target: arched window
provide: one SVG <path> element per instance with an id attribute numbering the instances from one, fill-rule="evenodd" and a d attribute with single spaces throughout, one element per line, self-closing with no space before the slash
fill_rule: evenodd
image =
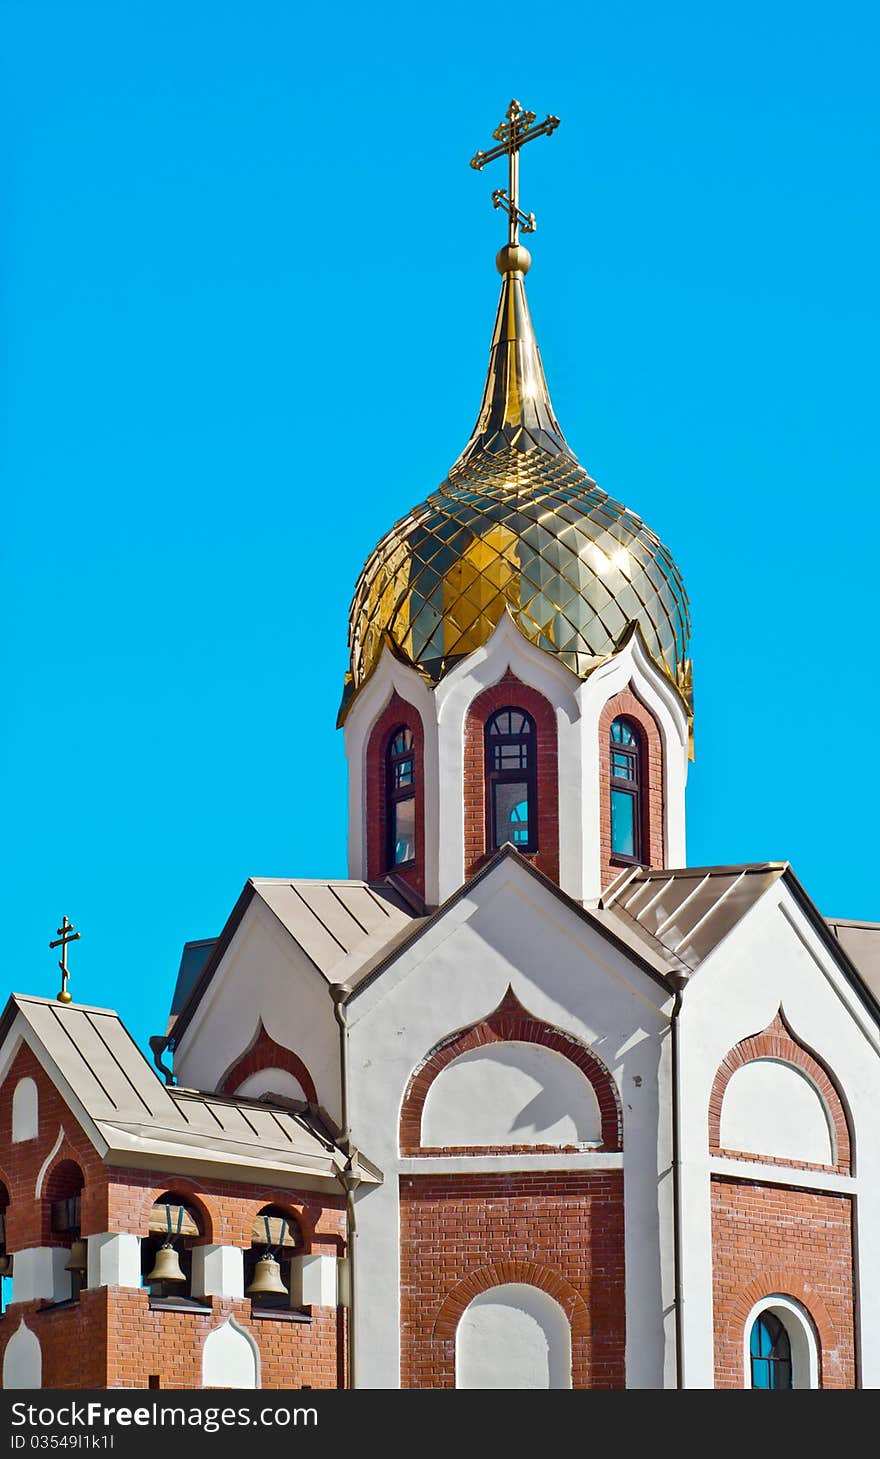
<path id="1" fill-rule="evenodd" d="M 297 1221 L 278 1206 L 265 1206 L 254 1219 L 250 1247 L 244 1254 L 245 1293 L 251 1296 L 252 1311 L 290 1310 L 294 1304 L 291 1259 L 303 1247 L 302 1236 Z M 284 1286 L 284 1291 L 252 1291 L 254 1280 L 262 1278 L 261 1285 L 266 1288 L 266 1276 Z M 268 1256 L 278 1264 L 278 1273 L 266 1269 L 258 1270 L 260 1262 Z"/>
<path id="2" fill-rule="evenodd" d="M 160 1196 L 153 1205 L 150 1215 L 148 1235 L 141 1243 L 141 1261 L 142 1285 L 149 1288 L 150 1306 L 176 1305 L 201 1306 L 192 1301 L 192 1246 L 197 1244 L 202 1232 L 200 1214 L 193 1204 L 175 1193 L 169 1192 Z"/>
<path id="3" fill-rule="evenodd" d="M 413 733 L 407 726 L 400 726 L 391 736 L 387 750 L 386 778 L 387 843 L 386 856 L 388 867 L 393 868 L 408 865 L 415 860 L 415 758 Z"/>
<path id="4" fill-rule="evenodd" d="M 537 851 L 537 751 L 535 722 L 529 714 L 517 707 L 507 707 L 491 715 L 485 726 L 485 750 L 487 805 L 487 847 L 496 849 L 509 842 L 521 852 Z"/>
<path id="5" fill-rule="evenodd" d="M 48 1205 L 50 1241 L 51 1245 L 65 1244 L 71 1249 L 66 1268 L 70 1275 L 70 1296 L 75 1300 L 86 1283 L 87 1264 L 86 1245 L 81 1236 L 81 1213 L 84 1178 L 82 1170 L 75 1161 L 64 1159 L 51 1169 L 44 1187 L 44 1199 Z"/>
<path id="6" fill-rule="evenodd" d="M 638 864 L 642 861 L 643 841 L 643 758 L 641 737 L 633 722 L 625 718 L 616 718 L 610 726 L 610 799 L 611 821 L 611 854 L 617 860 Z"/>
<path id="7" fill-rule="evenodd" d="M 757 1316 L 752 1326 L 750 1337 L 751 1388 L 756 1389 L 791 1389 L 793 1385 L 791 1342 L 787 1331 L 780 1317 L 770 1310 L 765 1310 Z"/>

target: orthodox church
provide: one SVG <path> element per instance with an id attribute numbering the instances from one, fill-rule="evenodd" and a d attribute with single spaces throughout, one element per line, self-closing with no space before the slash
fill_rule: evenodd
<path id="1" fill-rule="evenodd" d="M 473 434 L 439 487 L 398 521 L 367 558 L 350 606 L 350 661 L 340 713 L 349 772 L 347 880 L 249 879 L 218 938 L 185 945 L 168 1026 L 147 1061 L 114 1011 L 13 993 L 0 1020 L 0 1268 L 12 1281 L 0 1327 L 4 1388 L 850 1388 L 880 1387 L 880 926 L 824 919 L 788 863 L 688 867 L 685 802 L 693 720 L 688 597 L 672 554 L 636 514 L 602 490 L 579 463 L 554 413 L 525 295 L 530 258 L 518 235 L 534 223 L 518 207 L 519 150 L 555 127 L 512 104 L 484 163 L 507 157 L 510 188 L 494 195 L 510 221 L 486 382 Z"/>

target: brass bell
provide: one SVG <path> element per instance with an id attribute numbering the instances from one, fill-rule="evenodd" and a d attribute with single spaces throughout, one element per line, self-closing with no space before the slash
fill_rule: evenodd
<path id="1" fill-rule="evenodd" d="M 288 1291 L 281 1278 L 279 1262 L 267 1250 L 256 1265 L 253 1281 L 246 1290 L 247 1296 L 268 1295 L 289 1295 Z"/>
<path id="2" fill-rule="evenodd" d="M 166 1241 L 157 1251 L 154 1266 L 151 1272 L 146 1276 L 145 1281 L 149 1284 L 161 1282 L 186 1282 L 186 1277 L 180 1266 L 179 1257 L 176 1249 L 170 1241 Z"/>
<path id="3" fill-rule="evenodd" d="M 65 1270 L 85 1276 L 87 1269 L 87 1244 L 85 1240 L 77 1239 L 71 1244 L 69 1259 L 65 1266 Z"/>

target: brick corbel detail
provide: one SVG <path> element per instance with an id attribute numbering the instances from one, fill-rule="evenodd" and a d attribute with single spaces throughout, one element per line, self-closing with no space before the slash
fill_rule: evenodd
<path id="1" fill-rule="evenodd" d="M 371 731 L 366 752 L 366 781 L 365 788 L 367 879 L 374 882 L 390 871 L 405 880 L 423 899 L 425 895 L 424 732 L 421 717 L 417 709 L 395 691 Z M 389 867 L 387 858 L 388 818 L 387 752 L 394 732 L 403 725 L 413 734 L 415 809 L 415 860 L 411 866 Z"/>
<path id="2" fill-rule="evenodd" d="M 620 716 L 635 721 L 641 736 L 642 786 L 641 792 L 642 816 L 641 830 L 643 849 L 648 866 L 661 869 L 665 864 L 664 822 L 665 812 L 665 795 L 662 740 L 658 726 L 652 714 L 636 695 L 630 685 L 607 702 L 600 716 L 599 733 L 600 858 L 603 888 L 620 873 L 622 863 L 613 861 L 611 849 L 610 762 L 610 732 L 613 721 Z"/>
<path id="3" fill-rule="evenodd" d="M 487 813 L 484 734 L 487 721 L 495 711 L 511 706 L 525 710 L 535 721 L 537 745 L 537 851 L 523 854 L 558 885 L 559 879 L 559 810 L 557 729 L 555 709 L 541 693 L 524 683 L 508 669 L 499 681 L 476 696 L 469 707 L 465 723 L 463 797 L 464 803 L 465 875 L 470 876 L 483 865 L 490 852 L 487 846 Z"/>
<path id="4" fill-rule="evenodd" d="M 479 1023 L 455 1034 L 435 1046 L 411 1077 L 402 1104 L 400 1123 L 400 1154 L 405 1155 L 427 1155 L 439 1152 L 421 1144 L 422 1114 L 429 1089 L 441 1072 L 461 1055 L 475 1048 L 497 1042 L 525 1042 L 539 1044 L 561 1054 L 578 1068 L 591 1084 L 598 1102 L 601 1124 L 601 1152 L 622 1151 L 622 1112 L 613 1079 L 606 1067 L 588 1048 L 570 1035 L 532 1016 L 521 1004 L 509 987 L 505 997 L 495 1010 Z M 558 1153 L 562 1149 L 577 1148 L 545 1145 L 506 1145 L 502 1146 L 454 1147 L 457 1155 L 497 1153 Z"/>
<path id="5" fill-rule="evenodd" d="M 739 1042 L 725 1057 L 716 1074 L 709 1102 L 709 1145 L 711 1154 L 739 1159 L 800 1169 L 824 1171 L 851 1175 L 851 1142 L 849 1126 L 841 1097 L 828 1072 L 811 1052 L 796 1040 L 785 1020 L 781 1008 L 765 1030 Z M 834 1132 L 836 1163 L 831 1166 L 731 1150 L 720 1146 L 720 1128 L 723 1099 L 729 1082 L 738 1069 L 755 1060 L 769 1058 L 792 1064 L 805 1073 L 818 1092 L 830 1116 Z"/>
<path id="6" fill-rule="evenodd" d="M 437 1315 L 432 1336 L 440 1341 L 454 1338 L 458 1324 L 465 1310 L 477 1296 L 493 1287 L 510 1283 L 523 1284 L 539 1288 L 559 1303 L 568 1319 L 573 1337 L 591 1337 L 591 1323 L 589 1310 L 582 1296 L 570 1282 L 551 1267 L 534 1262 L 519 1260 L 501 1260 L 477 1268 L 448 1293 Z"/>
<path id="7" fill-rule="evenodd" d="M 295 1052 L 277 1043 L 268 1033 L 260 1020 L 255 1036 L 244 1053 L 239 1056 L 222 1078 L 217 1088 L 217 1093 L 232 1094 L 251 1075 L 265 1070 L 276 1069 L 284 1070 L 296 1078 L 302 1087 L 307 1102 L 317 1104 L 317 1095 L 314 1083 L 307 1067 Z"/>

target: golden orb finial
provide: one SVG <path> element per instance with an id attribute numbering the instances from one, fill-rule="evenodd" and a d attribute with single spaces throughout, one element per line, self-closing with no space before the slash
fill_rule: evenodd
<path id="1" fill-rule="evenodd" d="M 496 268 L 502 276 L 511 272 L 518 272 L 525 275 L 531 266 L 531 256 L 527 248 L 518 243 L 514 244 L 507 243 L 496 255 Z"/>

